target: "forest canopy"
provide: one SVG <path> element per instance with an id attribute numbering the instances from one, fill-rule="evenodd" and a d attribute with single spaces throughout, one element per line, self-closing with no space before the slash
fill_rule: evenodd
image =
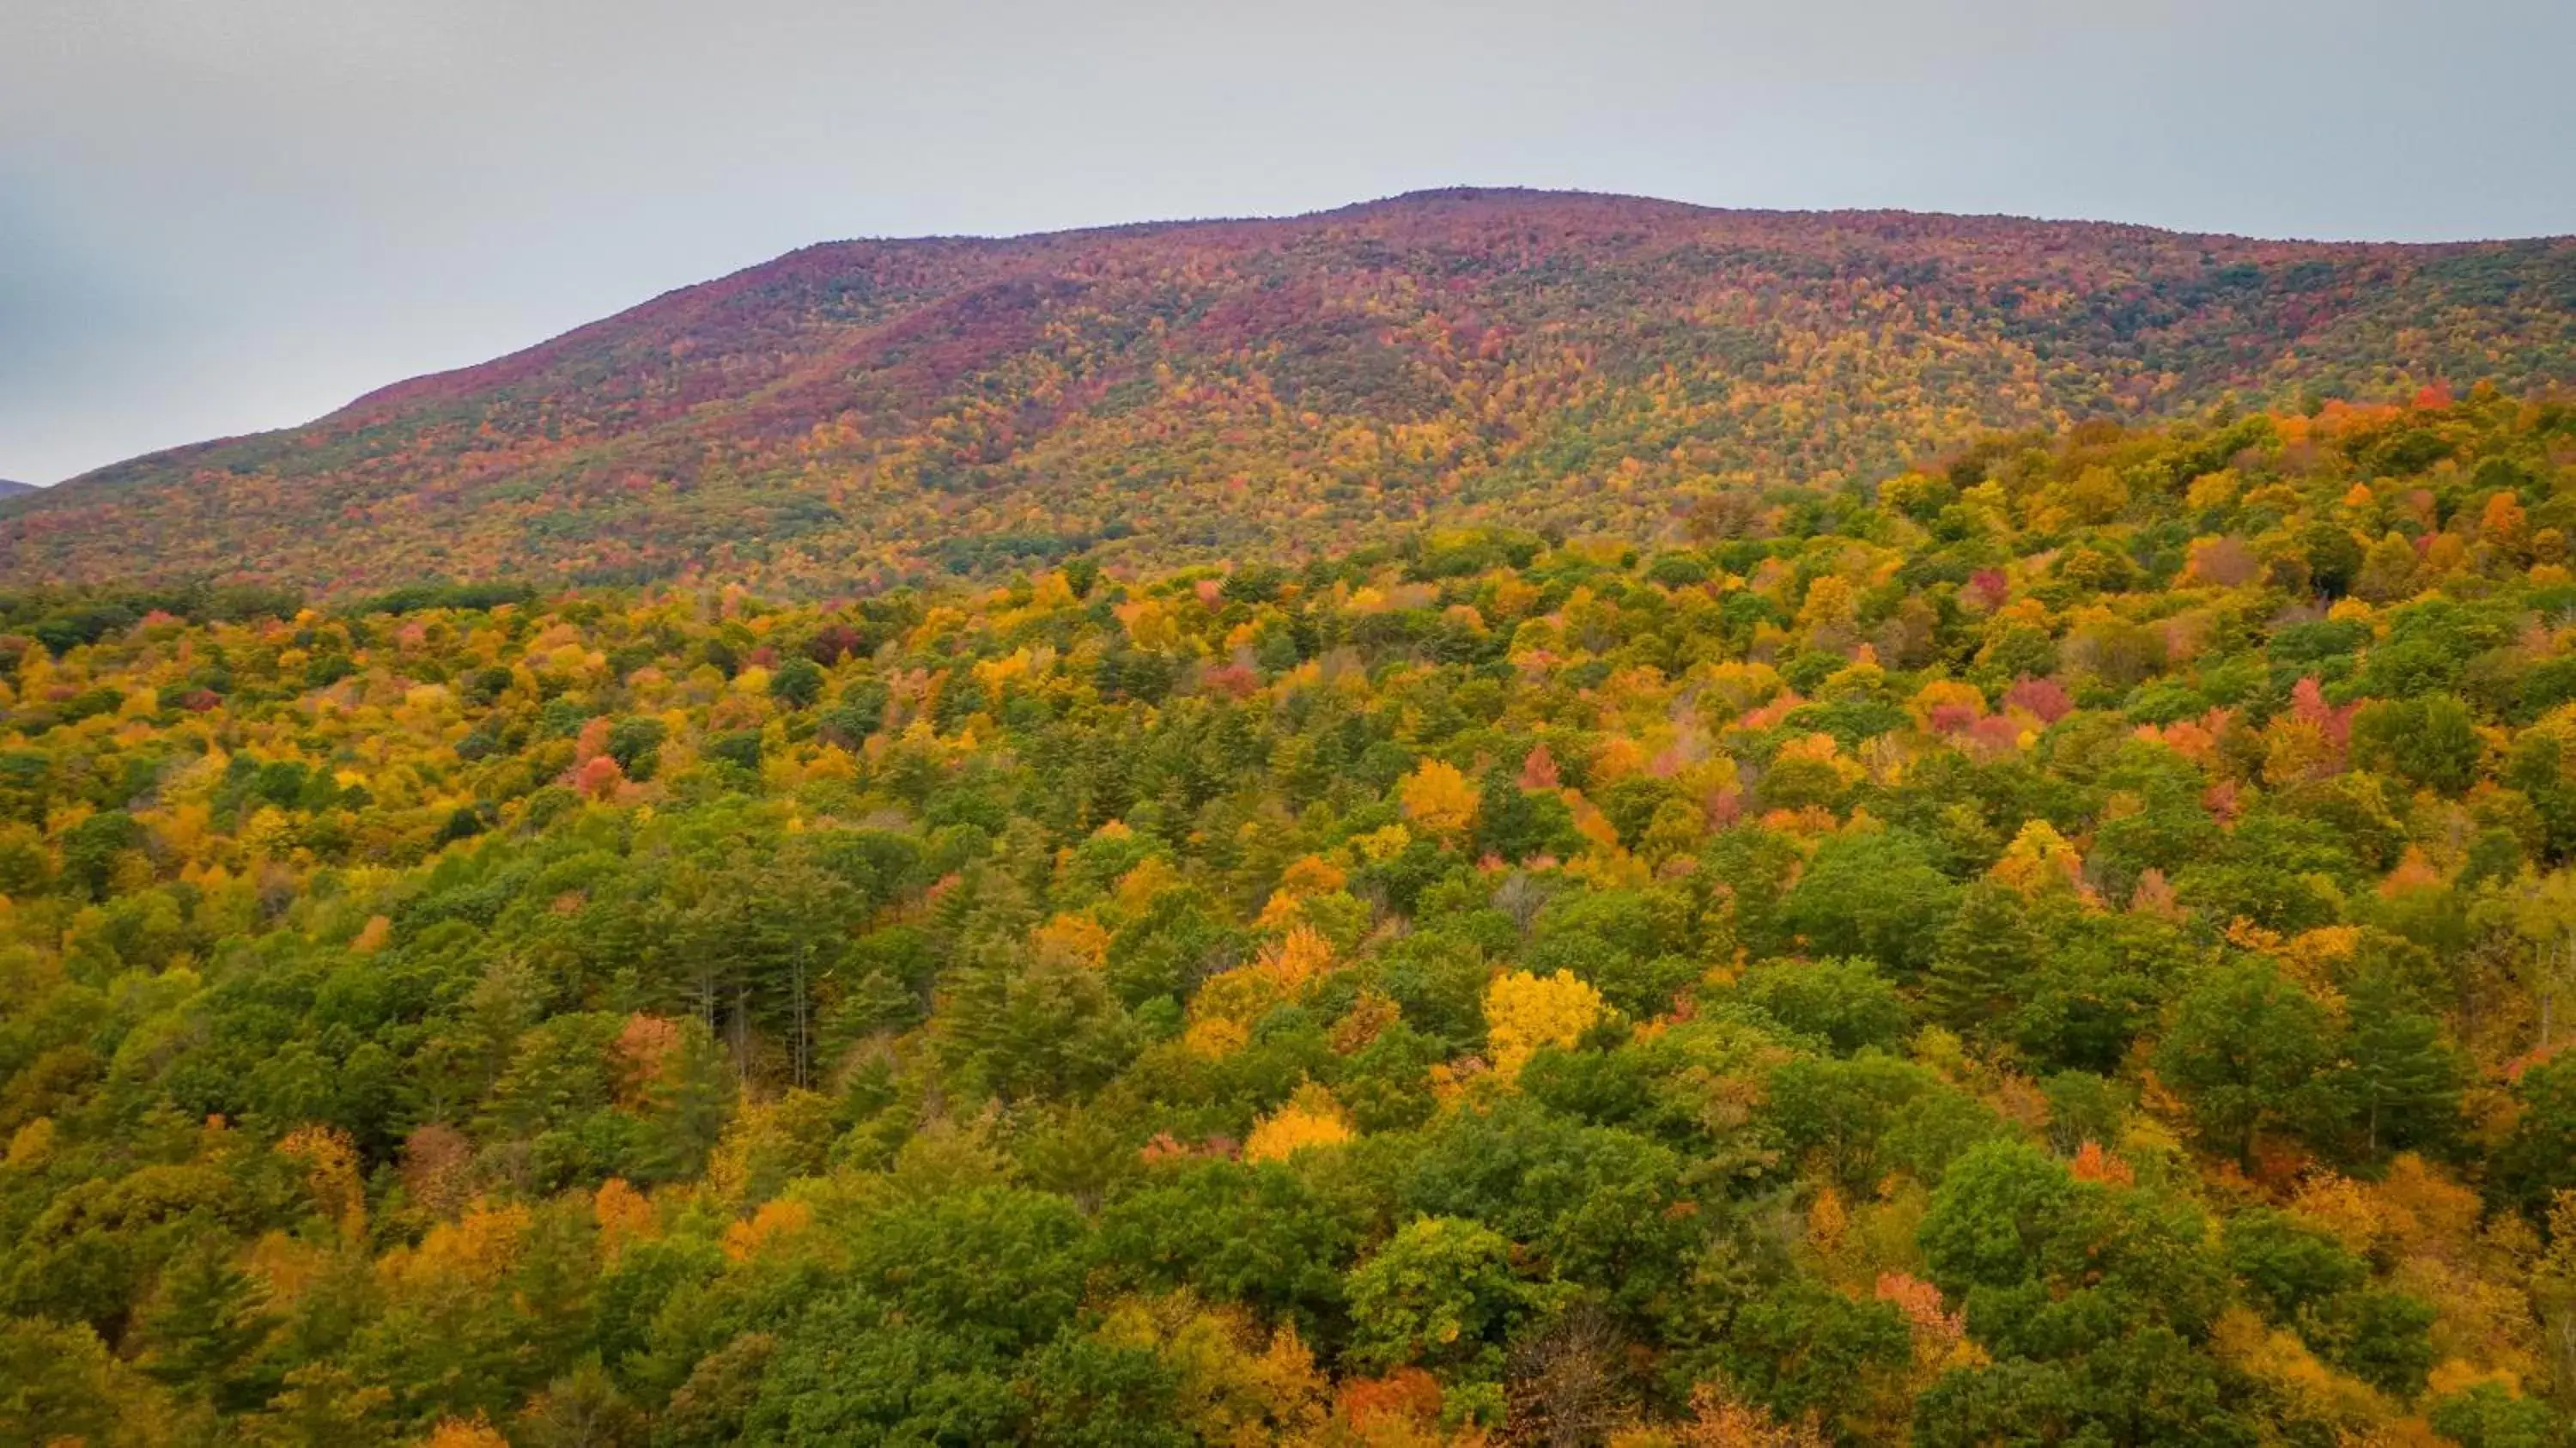
<path id="1" fill-rule="evenodd" d="M 1086 547 L 1029 555 L 992 580 L 789 600 L 736 587 L 417 584 L 338 601 L 109 582 L 0 596 L 0 1439 L 114 1445 L 1309 1444 L 2567 1444 L 2576 1357 L 2576 406 L 2488 391 L 1987 437 L 1865 485 L 1712 488 L 1672 529 L 1628 537 L 1440 526 L 1310 558 L 1157 570 Z"/>
<path id="2" fill-rule="evenodd" d="M 1579 193 L 1454 189 L 1285 219 L 1177 223 L 1015 238 L 857 241 L 819 245 L 655 300 L 491 363 L 394 384 L 306 426 L 154 453 L 0 504 L 0 577 L 125 586 L 211 576 L 346 601 L 440 580 L 594 588 L 745 585 L 778 600 L 1037 575 L 1077 558 L 1145 574 L 1234 561 L 1300 566 L 1447 526 L 1674 543 L 1684 518 L 1773 483 L 1863 488 L 1992 433 L 2065 431 L 2090 418 L 2172 422 L 2228 401 L 2297 411 L 2482 379 L 2521 393 L 2576 379 L 2576 238 L 2424 245 L 2289 242 L 2000 217 L 1736 211 Z M 2411 473 L 2433 457 L 2372 460 Z"/>

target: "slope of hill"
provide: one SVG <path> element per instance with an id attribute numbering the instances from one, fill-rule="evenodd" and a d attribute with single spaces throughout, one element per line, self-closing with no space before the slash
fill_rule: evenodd
<path id="1" fill-rule="evenodd" d="M 0 478 L 0 499 L 30 492 L 40 491 L 36 485 Z"/>
<path id="2" fill-rule="evenodd" d="M 2471 396 L 2061 435 L 1890 479 L 1873 500 L 1789 492 L 1710 546 L 1658 549 L 1464 529 L 1425 549 L 1124 579 L 1075 565 L 1015 582 L 791 604 L 716 586 L 470 597 L 307 612 L 290 600 L 94 598 L 64 617 L 0 593 L 0 1444 L 149 1448 L 745 1448 L 956 1443 L 1137 1448 L 1824 1448 L 1828 1443 L 2568 1448 L 2576 1420 L 2576 663 L 2576 405 Z"/>
<path id="3" fill-rule="evenodd" d="M 1430 517 L 1651 535 L 1704 494 L 1744 480 L 1826 482 L 1873 475 L 1981 431 L 2197 408 L 2233 391 L 2276 402 L 2483 379 L 2528 389 L 2576 378 L 2576 240 L 2430 246 L 2280 243 L 2105 225 L 1888 213 L 1757 213 L 1577 194 L 1463 190 L 1422 194 L 1294 219 L 1179 223 L 997 240 L 858 241 L 817 246 L 644 305 L 491 364 L 389 386 L 307 427 L 157 453 L 0 508 L 0 571 L 50 578 L 215 576 L 342 590 L 434 575 L 642 579 L 706 569 L 792 591 L 834 591 L 940 570 L 1002 570 L 1083 550 L 1135 564 L 1352 546 Z"/>

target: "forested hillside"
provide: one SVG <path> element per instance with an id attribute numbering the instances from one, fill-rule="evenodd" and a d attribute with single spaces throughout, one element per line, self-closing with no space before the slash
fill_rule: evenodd
<path id="1" fill-rule="evenodd" d="M 0 1442 L 123 1445 L 1306 1444 L 2566 1444 L 2576 1360 L 2576 407 L 2479 394 L 1988 440 L 1870 489 L 1743 491 L 1666 547 L 1444 529 L 1302 564 L 1127 575 L 1084 556 L 992 584 L 787 604 L 743 590 L 417 589 L 318 610 L 257 590 L 35 591 L 0 606 Z"/>
<path id="2" fill-rule="evenodd" d="M 2576 377 L 2576 240 L 2424 246 L 2306 244 L 1999 218 L 1736 212 L 1625 198 L 1490 190 L 1430 193 L 1289 220 L 1190 223 L 1029 237 L 832 243 L 674 294 L 496 363 L 392 386 L 308 427 L 145 457 L 0 507 L 0 578 L 285 582 L 336 596 L 442 578 L 624 584 L 705 578 L 808 599 L 952 574 L 999 577 L 1080 554 L 1146 567 L 1313 558 L 1389 541 L 1426 521 L 1670 540 L 1679 515 L 1744 483 L 1873 481 L 1985 431 L 2191 414 L 2233 392 L 2251 406 L 2410 395 L 2421 385 L 2559 386 Z"/>

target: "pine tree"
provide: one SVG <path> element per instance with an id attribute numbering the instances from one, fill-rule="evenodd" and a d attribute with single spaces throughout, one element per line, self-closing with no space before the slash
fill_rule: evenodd
<path id="1" fill-rule="evenodd" d="M 2366 972 L 2347 991 L 2349 1028 L 2332 1085 L 2363 1131 L 2364 1155 L 2375 1158 L 2382 1149 L 2400 1149 L 2442 1137 L 2455 1122 L 2459 1106 L 2462 1075 L 2458 1055 L 2444 1038 L 2438 1019 L 2419 1010 L 2402 985 L 2383 969 Z"/>
<path id="2" fill-rule="evenodd" d="M 183 1249 L 163 1272 L 158 1294 L 137 1325 L 144 1349 L 140 1364 L 142 1371 L 184 1393 L 201 1394 L 225 1412 L 239 1412 L 262 1403 L 275 1389 L 275 1384 L 243 1371 L 247 1362 L 267 1338 L 278 1319 L 263 1310 L 255 1283 L 231 1263 L 229 1243 L 209 1233 Z"/>
<path id="3" fill-rule="evenodd" d="M 704 1021 L 692 1018 L 681 1023 L 679 1045 L 663 1063 L 661 1071 L 645 1092 L 651 1126 L 647 1156 L 653 1180 L 678 1180 L 700 1174 L 732 1111 L 737 1087 L 722 1050 Z"/>
<path id="4" fill-rule="evenodd" d="M 1965 890 L 1958 915 L 1940 935 L 1924 991 L 1925 1004 L 1935 1019 L 1964 1035 L 1979 1036 L 2018 1002 L 2020 985 L 2042 962 L 2043 942 L 2029 925 L 2027 903 L 2011 887 L 1986 879 Z"/>

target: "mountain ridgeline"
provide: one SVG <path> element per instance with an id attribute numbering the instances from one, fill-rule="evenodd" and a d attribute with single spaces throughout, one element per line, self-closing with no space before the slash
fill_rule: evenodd
<path id="1" fill-rule="evenodd" d="M 2193 413 L 2227 399 L 2293 407 L 2486 381 L 2527 393 L 2576 375 L 2576 239 L 2424 246 L 2275 242 L 2108 225 L 1873 212 L 1754 213 L 1582 194 L 1462 190 L 1420 194 L 1297 218 L 1176 223 L 1027 237 L 834 242 L 678 292 L 487 365 L 395 384 L 305 427 L 152 454 L 0 506 L 0 572 L 27 579 L 261 581 L 345 595 L 436 577 L 586 583 L 724 577 L 785 594 L 829 595 L 949 574 L 1004 576 L 1078 555 L 1145 570 L 1234 557 L 1306 558 L 1390 539 L 1429 521 L 1653 538 L 1747 486 L 1865 483 L 1988 433 Z"/>

